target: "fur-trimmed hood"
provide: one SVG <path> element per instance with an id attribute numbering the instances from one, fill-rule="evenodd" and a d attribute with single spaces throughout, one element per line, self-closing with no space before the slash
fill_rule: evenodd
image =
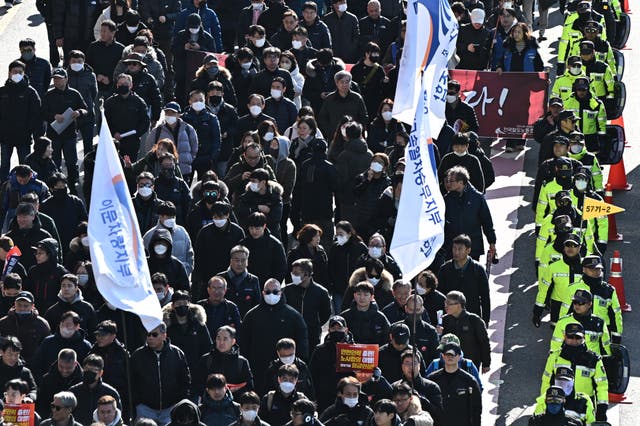
<path id="1" fill-rule="evenodd" d="M 266 192 L 269 193 L 276 193 L 282 196 L 283 192 L 283 188 L 280 184 L 273 180 L 269 180 L 267 181 Z M 245 191 L 249 193 L 251 193 L 250 184 L 249 182 L 245 187 Z"/>
<path id="2" fill-rule="evenodd" d="M 374 287 L 378 288 L 379 287 L 385 290 L 391 290 L 393 282 L 393 278 L 392 274 L 385 269 L 383 269 L 379 283 Z M 360 267 L 355 270 L 352 274 L 349 280 L 349 287 L 355 287 L 359 282 L 366 281 L 366 276 L 365 267 Z"/>
<path id="3" fill-rule="evenodd" d="M 188 318 L 196 321 L 201 325 L 206 325 L 206 314 L 205 309 L 201 306 L 194 303 L 190 303 L 189 308 L 189 313 Z M 163 314 L 163 320 L 168 327 L 174 323 L 175 317 L 173 310 L 172 303 L 169 303 L 162 308 Z"/>

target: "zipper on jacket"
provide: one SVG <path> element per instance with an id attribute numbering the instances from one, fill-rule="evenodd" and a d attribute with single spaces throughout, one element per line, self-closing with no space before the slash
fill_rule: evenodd
<path id="1" fill-rule="evenodd" d="M 163 405 L 162 404 L 162 399 L 163 401 L 162 394 L 162 385 L 161 372 L 161 368 L 160 355 L 162 354 L 157 352 L 155 353 L 157 360 L 158 379 L 159 383 L 159 410 L 162 410 Z"/>

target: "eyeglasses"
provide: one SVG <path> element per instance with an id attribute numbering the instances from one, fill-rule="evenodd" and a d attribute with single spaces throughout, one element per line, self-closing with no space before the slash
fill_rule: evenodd
<path id="1" fill-rule="evenodd" d="M 270 295 L 272 294 L 276 295 L 280 294 L 281 291 L 279 290 L 266 290 L 264 291 L 266 295 Z"/>
<path id="2" fill-rule="evenodd" d="M 153 337 L 155 338 L 159 336 L 161 334 L 158 332 L 151 332 L 147 334 L 147 337 Z"/>
<path id="3" fill-rule="evenodd" d="M 50 406 L 51 409 L 57 411 L 63 410 L 64 409 L 68 407 L 60 406 L 56 405 L 52 403 Z"/>
<path id="4" fill-rule="evenodd" d="M 206 196 L 212 196 L 217 197 L 217 192 L 204 192 L 203 194 Z"/>

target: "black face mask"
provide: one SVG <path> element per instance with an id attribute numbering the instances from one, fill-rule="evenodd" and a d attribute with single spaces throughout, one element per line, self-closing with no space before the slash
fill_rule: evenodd
<path id="1" fill-rule="evenodd" d="M 51 191 L 54 198 L 64 198 L 67 194 L 67 189 L 65 188 L 61 189 L 54 189 Z"/>
<path id="2" fill-rule="evenodd" d="M 222 100 L 222 96 L 217 95 L 214 95 L 210 96 L 210 102 L 212 105 L 216 105 L 220 104 L 221 100 Z"/>
<path id="3" fill-rule="evenodd" d="M 269 151 L 270 155 L 274 158 L 277 159 L 279 155 L 279 149 L 274 149 L 270 148 Z"/>
<path id="4" fill-rule="evenodd" d="M 376 63 L 380 61 L 380 56 L 378 55 L 370 55 L 370 58 L 369 56 L 370 61 Z"/>
<path id="5" fill-rule="evenodd" d="M 130 93 L 130 89 L 129 86 L 124 85 L 122 86 L 118 86 L 116 89 L 116 93 L 120 95 L 126 95 Z"/>
<path id="6" fill-rule="evenodd" d="M 159 174 L 161 175 L 159 176 L 166 179 L 170 179 L 174 178 L 175 174 L 175 170 L 172 168 L 170 169 L 162 169 Z"/>
<path id="7" fill-rule="evenodd" d="M 329 334 L 331 341 L 340 342 L 344 341 L 346 337 L 346 332 L 342 331 L 330 331 Z"/>
<path id="8" fill-rule="evenodd" d="M 174 309 L 176 313 L 176 315 L 183 317 L 187 315 L 189 310 L 189 307 L 185 305 L 181 306 L 179 306 L 175 308 Z"/>
<path id="9" fill-rule="evenodd" d="M 83 374 L 83 383 L 87 384 L 91 384 L 95 382 L 98 374 L 92 371 L 84 371 Z"/>
<path id="10" fill-rule="evenodd" d="M 209 204 L 213 204 L 217 201 L 217 197 L 213 196 L 204 196 L 203 198 L 206 203 Z"/>

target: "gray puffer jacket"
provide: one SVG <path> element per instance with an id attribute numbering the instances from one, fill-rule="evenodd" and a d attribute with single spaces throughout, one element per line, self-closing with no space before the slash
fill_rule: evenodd
<path id="1" fill-rule="evenodd" d="M 192 126 L 181 119 L 176 122 L 177 130 L 177 138 L 174 134 L 174 131 L 164 122 L 160 123 L 153 129 L 149 133 L 147 137 L 146 146 L 150 149 L 158 141 L 166 138 L 172 140 L 176 146 L 178 154 L 178 165 L 183 176 L 192 173 L 192 163 L 198 152 L 198 137 L 196 131 Z"/>

